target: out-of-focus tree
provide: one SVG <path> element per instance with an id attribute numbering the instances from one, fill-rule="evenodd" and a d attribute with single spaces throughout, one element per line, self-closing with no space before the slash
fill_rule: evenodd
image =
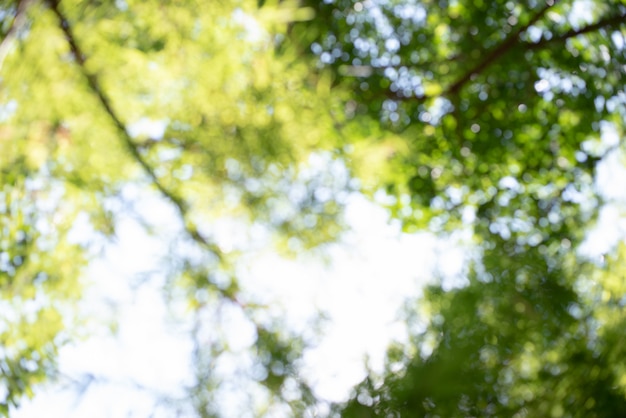
<path id="1" fill-rule="evenodd" d="M 242 295 L 236 275 L 237 254 L 224 248 L 211 234 L 211 224 L 224 216 L 273 230 L 278 247 L 293 254 L 333 240 L 342 231 L 341 208 L 357 177 L 364 193 L 386 192 L 389 210 L 411 232 L 425 229 L 442 234 L 469 231 L 472 255 L 461 286 L 433 285 L 406 315 L 413 342 L 389 348 L 388 370 L 382 376 L 370 375 L 334 413 L 345 416 L 620 416 L 625 410 L 626 377 L 622 336 L 624 293 L 620 248 L 603 265 L 586 260 L 578 251 L 604 199 L 594 184 L 597 167 L 610 155 L 620 155 L 625 116 L 626 6 L 620 1 L 385 1 L 371 0 L 226 2 L 21 0 L 1 2 L 0 91 L 2 197 L 0 259 L 3 324 L 0 328 L 2 383 L 7 387 L 3 408 L 32 393 L 33 385 L 54 374 L 56 349 L 72 336 L 74 302 L 80 297 L 81 269 L 92 254 L 72 239 L 77 217 L 87 218 L 93 235 L 116 236 L 116 210 L 106 203 L 123 197 L 128 184 L 152 189 L 175 209 L 183 235 L 171 255 L 170 284 L 183 293 L 197 314 L 196 383 L 189 398 L 197 416 L 216 416 L 214 360 L 228 349 L 222 341 L 206 338 L 208 319 L 229 308 L 246 315 L 255 331 L 253 381 L 297 417 L 316 401 L 312 390 L 298 378 L 296 363 L 307 341 L 293 335 L 249 295 Z M 252 414 L 272 413 L 266 403 Z"/>
<path id="2" fill-rule="evenodd" d="M 33 395 L 33 385 L 54 374 L 56 350 L 76 332 L 72 310 L 80 296 L 82 268 L 93 255 L 88 245 L 71 237 L 89 230 L 93 240 L 116 236 L 116 218 L 128 205 L 111 205 L 112 200 L 126 200 L 124 189 L 131 185 L 153 190 L 174 208 L 178 218 L 161 221 L 182 225 L 181 250 L 172 252 L 169 284 L 185 292 L 191 307 L 199 312 L 222 305 L 244 312 L 256 328 L 257 380 L 278 396 L 299 347 L 269 322 L 255 319 L 263 308 L 240 296 L 236 273 L 236 251 L 222 248 L 212 235 L 212 223 L 225 217 L 246 224 L 259 224 L 275 235 L 278 248 L 291 254 L 332 241 L 342 230 L 341 208 L 350 185 L 348 171 L 340 161 L 342 150 L 331 111 L 337 95 L 331 96 L 329 80 L 322 73 L 309 71 L 307 59 L 298 59 L 291 48 L 275 48 L 285 36 L 288 22 L 311 18 L 311 10 L 291 3 L 258 8 L 255 2 L 102 1 L 19 1 L 1 2 L 0 152 L 0 293 L 2 312 L 0 332 L 1 408 L 17 404 L 23 395 Z M 209 367 L 202 369 L 203 361 L 227 349 L 198 342 L 198 384 L 195 398 L 202 417 L 208 412 Z"/>
<path id="3" fill-rule="evenodd" d="M 390 209 L 409 232 L 425 227 L 445 234 L 462 230 L 471 232 L 473 255 L 462 278 L 466 284 L 452 289 L 446 282 L 430 287 L 409 316 L 415 338 L 409 347 L 399 346 L 389 349 L 388 370 L 381 376 L 372 374 L 355 390 L 351 401 L 335 410 L 343 416 L 614 416 L 626 413 L 626 383 L 623 343 L 618 331 L 626 318 L 622 311 L 626 290 L 622 276 L 622 257 L 616 254 L 606 264 L 590 262 L 579 250 L 604 198 L 594 184 L 597 167 L 609 156 L 621 155 L 626 116 L 624 81 L 626 66 L 625 29 L 626 8 L 622 2 L 542 1 L 350 1 L 304 2 L 316 10 L 317 19 L 295 25 L 291 37 L 319 60 L 318 68 L 334 71 L 334 86 L 350 88 L 354 93 L 344 104 L 347 116 L 363 126 L 377 120 L 387 134 L 372 138 L 370 146 L 384 148 L 378 159 L 381 166 L 371 190 L 383 187 L 393 200 Z M 349 120 L 343 129 L 355 129 Z"/>

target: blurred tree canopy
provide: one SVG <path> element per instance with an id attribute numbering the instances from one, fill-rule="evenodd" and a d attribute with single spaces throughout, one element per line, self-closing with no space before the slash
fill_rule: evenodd
<path id="1" fill-rule="evenodd" d="M 377 120 L 388 135 L 383 166 L 376 180 L 393 198 L 389 208 L 409 232 L 425 227 L 437 232 L 471 231 L 475 251 L 464 276 L 466 285 L 451 289 L 443 283 L 427 289 L 417 308 L 409 309 L 409 321 L 424 323 L 414 332 L 412 346 L 390 348 L 387 372 L 382 376 L 371 375 L 355 390 L 351 402 L 336 409 L 342 417 L 396 416 L 619 416 L 626 413 L 626 383 L 623 327 L 626 284 L 623 275 L 623 247 L 602 263 L 593 263 L 578 251 L 604 199 L 594 181 L 597 168 L 608 155 L 624 156 L 620 139 L 625 136 L 626 6 L 623 2 L 537 1 L 346 1 L 304 2 L 316 10 L 316 19 L 294 26 L 293 39 L 319 58 L 318 67 L 334 72 L 335 85 L 354 92 L 345 104 L 346 114 L 355 119 Z"/>
<path id="2" fill-rule="evenodd" d="M 598 263 L 578 251 L 606 199 L 596 181 L 598 167 L 614 154 L 621 158 L 626 114 L 626 5 L 621 1 L 492 1 L 344 0 L 183 2 L 179 1 L 9 0 L 0 2 L 0 188 L 0 304 L 3 312 L 0 329 L 0 381 L 6 390 L 0 402 L 5 413 L 55 371 L 55 354 L 81 324 L 72 309 L 81 295 L 81 274 L 94 253 L 72 238 L 79 217 L 86 217 L 93 236 L 115 237 L 117 212 L 110 204 L 130 183 L 153 190 L 175 209 L 181 228 L 181 251 L 174 251 L 170 281 L 202 316 L 221 305 L 242 311 L 256 327 L 254 378 L 274 400 L 287 404 L 293 416 L 302 416 L 317 402 L 313 392 L 297 375 L 297 361 L 306 342 L 263 314 L 265 308 L 241 293 L 236 274 L 237 254 L 222 247 L 211 235 L 211 224 L 225 217 L 264 227 L 273 234 L 277 248 L 292 255 L 334 241 L 344 229 L 342 211 L 348 192 L 387 193 L 388 208 L 409 233 L 425 229 L 443 235 L 462 232 L 473 238 L 463 286 L 433 285 L 407 309 L 407 322 L 414 331 L 409 346 L 391 346 L 384 375 L 372 374 L 355 389 L 351 401 L 334 406 L 332 414 L 349 417 L 428 416 L 619 416 L 626 413 L 626 376 L 624 248 L 620 246 Z M 222 344 L 203 344 L 199 325 L 196 384 L 189 395 L 198 416 L 214 416 L 210 360 L 228 350 Z"/>
<path id="3" fill-rule="evenodd" d="M 292 254 L 333 240 L 344 229 L 340 211 L 346 194 L 351 188 L 346 167 L 332 162 L 341 158 L 341 141 L 329 110 L 333 105 L 328 78 L 309 69 L 309 61 L 297 57 L 295 49 L 275 47 L 291 22 L 307 17 L 310 11 L 292 3 L 259 9 L 253 2 L 220 2 L 138 1 L 9 1 L 0 3 L 3 38 L 1 45 L 0 132 L 1 212 L 2 236 L 0 255 L 2 313 L 0 364 L 4 412 L 24 395 L 32 395 L 33 385 L 54 374 L 56 350 L 75 335 L 71 332 L 81 323 L 71 312 L 81 294 L 82 268 L 97 254 L 71 236 L 89 231 L 93 237 L 116 237 L 116 217 L 130 205 L 114 206 L 113 201 L 128 200 L 123 190 L 130 184 L 153 189 L 175 209 L 178 219 L 160 220 L 182 225 L 182 236 L 174 246 L 169 282 L 186 292 L 191 306 L 200 312 L 208 305 L 232 305 L 252 317 L 254 302 L 241 299 L 234 264 L 236 251 L 222 249 L 212 236 L 211 224 L 225 216 L 273 230 L 277 247 Z M 287 372 L 273 373 L 270 366 L 291 359 L 295 345 L 281 340 L 279 327 L 257 321 L 259 363 L 270 372 L 258 373 L 260 382 L 278 390 Z M 210 358 L 225 348 L 206 347 Z M 199 370 L 199 381 L 205 378 L 209 371 Z"/>

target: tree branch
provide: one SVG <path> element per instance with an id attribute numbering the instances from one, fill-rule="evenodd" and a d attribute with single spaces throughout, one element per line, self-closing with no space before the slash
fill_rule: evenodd
<path id="1" fill-rule="evenodd" d="M 10 50 L 11 43 L 20 33 L 26 22 L 26 11 L 31 0 L 18 0 L 15 16 L 5 36 L 0 43 L 0 69 L 4 61 Z"/>
<path id="2" fill-rule="evenodd" d="M 201 234 L 197 227 L 189 217 L 189 207 L 183 198 L 167 188 L 159 179 L 154 170 L 140 152 L 138 146 L 134 143 L 121 119 L 114 110 L 109 99 L 102 89 L 95 75 L 90 72 L 85 65 L 86 57 L 77 42 L 69 22 L 59 7 L 60 0 L 45 0 L 59 21 L 59 25 L 65 36 L 72 55 L 78 64 L 90 88 L 115 127 L 126 148 L 132 157 L 142 168 L 159 192 L 176 207 L 183 221 L 185 230 L 192 239 L 207 249 L 223 261 L 224 259 L 221 249 Z"/>
<path id="3" fill-rule="evenodd" d="M 507 52 L 518 42 L 521 34 L 543 17 L 550 8 L 556 4 L 556 1 L 548 0 L 545 6 L 540 10 L 524 25 L 519 27 L 516 31 L 511 34 L 499 45 L 494 49 L 480 62 L 464 74 L 451 85 L 448 88 L 443 95 L 450 95 L 458 93 L 461 88 L 470 80 L 472 76 L 479 74 Z"/>
<path id="4" fill-rule="evenodd" d="M 571 38 L 587 33 L 608 27 L 623 25 L 626 21 L 626 14 L 618 14 L 616 15 L 608 16 L 593 24 L 577 29 L 572 29 L 565 33 L 549 39 L 543 38 L 537 42 L 527 44 L 527 49 L 533 50 L 542 48 L 549 44 L 563 42 Z"/>
<path id="5" fill-rule="evenodd" d="M 446 96 L 453 95 L 459 92 L 463 87 L 473 76 L 481 73 L 505 54 L 520 41 L 521 35 L 544 16 L 547 11 L 556 4 L 557 0 L 548 0 L 545 6 L 540 10 L 524 25 L 520 27 L 487 55 L 484 59 L 465 73 L 449 86 L 441 95 Z M 548 39 L 544 38 L 535 43 L 523 43 L 525 48 L 531 50 L 540 49 L 551 43 L 557 43 L 566 41 L 567 39 L 608 27 L 623 25 L 626 20 L 626 14 L 622 13 L 605 17 L 597 22 L 578 29 L 572 29 L 559 36 Z M 388 96 L 394 100 L 405 101 L 409 100 L 422 102 L 430 97 L 426 96 L 408 97 L 401 97 L 394 93 L 389 92 Z"/>

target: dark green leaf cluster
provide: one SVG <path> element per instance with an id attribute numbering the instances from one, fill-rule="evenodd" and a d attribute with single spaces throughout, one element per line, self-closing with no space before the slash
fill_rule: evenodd
<path id="1" fill-rule="evenodd" d="M 623 93 L 623 67 L 626 63 L 624 48 L 615 46 L 624 35 L 620 30 L 626 11 L 622 4 L 596 4 L 591 11 L 593 22 L 585 24 L 580 16 L 572 16 L 571 2 L 481 2 L 478 6 L 455 2 L 412 2 L 339 1 L 315 3 L 319 18 L 301 25 L 294 38 L 310 42 L 310 51 L 319 57 L 320 65 L 335 72 L 337 84 L 346 85 L 355 92 L 350 105 L 352 115 L 372 115 L 393 131 L 401 132 L 407 147 L 391 159 L 397 174 L 387 180 L 387 192 L 393 195 L 409 194 L 416 210 L 431 207 L 429 217 L 420 210 L 412 212 L 417 216 L 400 216 L 402 206 L 392 208 L 408 225 L 422 224 L 433 215 L 445 212 L 443 223 L 456 227 L 450 216 L 459 219 L 459 208 L 478 207 L 477 216 L 492 223 L 507 206 L 526 212 L 523 216 L 535 218 L 535 224 L 547 215 L 545 209 L 535 210 L 531 201 L 509 206 L 509 199 L 500 199 L 501 179 L 512 177 L 524 195 L 533 193 L 542 186 L 555 188 L 548 192 L 558 198 L 564 207 L 572 204 L 565 190 L 590 189 L 595 164 L 604 154 L 584 148 L 583 143 L 599 136 L 604 123 L 615 124 L 619 134 L 624 116 Z"/>

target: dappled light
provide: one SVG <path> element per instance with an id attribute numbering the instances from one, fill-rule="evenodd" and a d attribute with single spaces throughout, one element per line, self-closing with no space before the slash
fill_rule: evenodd
<path id="1" fill-rule="evenodd" d="M 249 0 L 215 2 L 51 0 L 5 0 L 0 7 L 0 415 L 22 417 L 52 390 L 72 391 L 77 406 L 104 388 L 127 393 L 114 414 L 145 416 L 250 417 L 443 417 L 466 416 L 541 417 L 613 417 L 626 415 L 624 234 L 626 82 L 626 7 L 621 1 L 571 0 L 480 1 L 440 0 Z"/>

